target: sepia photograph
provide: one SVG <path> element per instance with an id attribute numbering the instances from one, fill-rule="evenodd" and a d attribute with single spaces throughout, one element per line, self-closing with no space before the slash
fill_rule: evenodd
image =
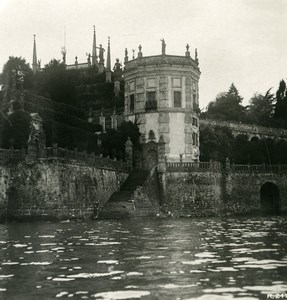
<path id="1" fill-rule="evenodd" d="M 0 300 L 70 299 L 129 300 L 238 300 L 287 299 L 287 0 L 0 0 Z"/>

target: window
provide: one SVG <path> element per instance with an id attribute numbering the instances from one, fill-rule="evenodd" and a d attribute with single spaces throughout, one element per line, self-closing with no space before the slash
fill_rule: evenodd
<path id="1" fill-rule="evenodd" d="M 198 126 L 198 119 L 194 117 L 192 119 L 192 125 L 196 126 L 197 128 Z"/>
<path id="2" fill-rule="evenodd" d="M 135 111 L 134 110 L 134 97 L 135 99 L 134 94 L 133 94 L 131 95 L 130 96 L 130 101 L 129 105 L 130 103 L 129 110 L 131 112 Z"/>
<path id="3" fill-rule="evenodd" d="M 198 144 L 198 134 L 194 132 L 192 134 L 192 144 L 196 146 L 198 146 L 199 142 Z"/>
<path id="4" fill-rule="evenodd" d="M 156 101 L 156 92 L 152 91 L 154 92 L 147 92 L 147 100 L 150 101 Z"/>
<path id="5" fill-rule="evenodd" d="M 174 91 L 174 107 L 181 107 L 181 91 Z"/>
<path id="6" fill-rule="evenodd" d="M 149 110 L 155 110 L 157 109 L 156 92 L 154 91 L 150 92 L 147 92 L 147 97 L 146 108 L 147 112 Z"/>

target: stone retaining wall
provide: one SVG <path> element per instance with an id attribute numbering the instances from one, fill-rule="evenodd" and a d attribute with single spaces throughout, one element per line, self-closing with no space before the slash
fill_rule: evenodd
<path id="1" fill-rule="evenodd" d="M 77 163 L 67 163 L 56 161 L 29 162 L 24 161 L 16 165 L 5 166 L 0 168 L 1 175 L 0 186 L 0 214 L 2 218 L 6 216 L 13 219 L 28 219 L 35 218 L 44 219 L 57 218 L 55 219 L 73 218 L 92 217 L 96 212 L 99 207 L 103 206 L 112 194 L 117 191 L 128 175 L 126 170 L 107 168 L 99 168 Z"/>

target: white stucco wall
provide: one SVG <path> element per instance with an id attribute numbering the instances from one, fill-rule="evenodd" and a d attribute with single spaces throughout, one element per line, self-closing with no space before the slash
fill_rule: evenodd
<path id="1" fill-rule="evenodd" d="M 149 134 L 150 130 L 153 130 L 155 135 L 156 140 L 154 141 L 158 142 L 159 138 L 159 130 L 158 117 L 158 113 L 150 113 L 146 114 L 146 122 L 145 126 L 146 132 L 146 141 L 149 141 Z"/>
<path id="2" fill-rule="evenodd" d="M 185 152 L 185 135 L 184 131 L 185 127 L 185 123 L 184 118 L 185 118 L 184 113 L 173 113 L 175 112 L 171 113 L 170 114 L 170 158 L 173 159 L 179 160 L 179 154 L 184 154 Z"/>

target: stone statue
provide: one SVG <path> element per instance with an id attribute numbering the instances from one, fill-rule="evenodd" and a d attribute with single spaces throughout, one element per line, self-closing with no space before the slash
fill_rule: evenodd
<path id="1" fill-rule="evenodd" d="M 188 43 L 186 46 L 186 50 L 185 55 L 186 57 L 190 57 L 190 53 L 189 48 L 190 47 Z"/>
<path id="2" fill-rule="evenodd" d="M 32 145 L 34 145 L 35 149 L 43 149 L 46 145 L 46 139 L 44 131 L 42 125 L 42 120 L 40 116 L 36 113 L 32 113 L 31 115 L 30 130 L 28 142 L 28 147 Z"/>
<path id="3" fill-rule="evenodd" d="M 166 53 L 166 44 L 164 39 L 161 39 L 162 45 L 162 55 L 165 55 Z"/>
<path id="4" fill-rule="evenodd" d="M 116 60 L 116 62 L 113 69 L 115 78 L 120 78 L 122 77 L 122 73 L 121 64 L 119 61 L 118 57 Z"/>
<path id="5" fill-rule="evenodd" d="M 141 43 L 138 48 L 139 50 L 140 53 L 142 49 Z"/>
<path id="6" fill-rule="evenodd" d="M 88 64 L 91 64 L 91 54 L 89 52 L 87 60 Z"/>
<path id="7" fill-rule="evenodd" d="M 99 51 L 99 63 L 104 63 L 104 52 L 105 50 L 102 46 L 102 44 L 100 44 Z"/>

